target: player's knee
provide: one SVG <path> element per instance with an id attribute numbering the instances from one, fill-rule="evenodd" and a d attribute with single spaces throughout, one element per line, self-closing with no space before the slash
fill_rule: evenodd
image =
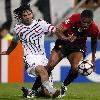
<path id="1" fill-rule="evenodd" d="M 41 75 L 48 76 L 48 73 L 45 67 L 41 67 L 40 72 Z"/>
<path id="2" fill-rule="evenodd" d="M 48 75 L 47 71 L 44 66 L 38 66 L 37 65 L 36 70 L 40 76 L 43 75 Z"/>

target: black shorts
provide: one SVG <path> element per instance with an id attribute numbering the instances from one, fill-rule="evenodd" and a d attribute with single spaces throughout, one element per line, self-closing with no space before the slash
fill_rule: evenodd
<path id="1" fill-rule="evenodd" d="M 58 51 L 60 50 L 64 56 L 64 57 L 68 57 L 71 53 L 78 52 L 82 52 L 83 53 L 83 57 L 85 57 L 85 50 L 78 46 L 76 46 L 72 44 L 69 42 L 63 40 L 57 39 L 54 47 L 55 50 Z"/>

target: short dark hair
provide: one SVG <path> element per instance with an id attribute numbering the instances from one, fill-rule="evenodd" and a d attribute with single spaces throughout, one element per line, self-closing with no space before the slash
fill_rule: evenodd
<path id="1" fill-rule="evenodd" d="M 14 17 L 20 20 L 22 17 L 22 13 L 27 10 L 31 11 L 32 13 L 32 11 L 29 4 L 25 5 L 22 5 L 13 11 L 13 12 L 15 16 Z"/>
<path id="2" fill-rule="evenodd" d="M 93 14 L 92 10 L 85 9 L 87 10 L 83 10 L 81 14 L 81 18 L 86 17 L 88 17 L 92 19 L 93 21 Z"/>

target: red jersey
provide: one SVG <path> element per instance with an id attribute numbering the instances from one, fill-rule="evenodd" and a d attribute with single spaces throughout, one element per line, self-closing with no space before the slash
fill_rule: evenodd
<path id="1" fill-rule="evenodd" d="M 88 29 L 82 30 L 81 31 L 81 27 L 80 24 L 81 26 L 80 21 L 80 14 L 78 13 L 79 14 L 74 14 L 70 17 L 64 22 L 62 24 L 64 28 L 67 28 L 67 31 L 64 32 L 65 36 L 69 35 L 67 34 L 73 34 L 77 36 L 77 38 L 74 42 L 70 42 L 71 44 L 82 47 L 83 48 L 87 47 L 86 46 L 86 43 L 87 37 L 93 37 L 97 38 L 99 33 L 99 30 L 97 26 L 94 21 L 92 23 Z"/>

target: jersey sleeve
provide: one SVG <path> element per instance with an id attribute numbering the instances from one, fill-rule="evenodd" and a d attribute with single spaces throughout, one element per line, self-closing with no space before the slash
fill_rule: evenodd
<path id="1" fill-rule="evenodd" d="M 56 28 L 52 25 L 43 20 L 42 19 L 41 24 L 44 30 L 44 32 L 50 32 L 51 33 L 56 31 Z"/>
<path id="2" fill-rule="evenodd" d="M 80 14 L 74 14 L 71 16 L 63 22 L 62 23 L 63 27 L 68 29 L 69 28 L 76 22 L 79 21 L 80 17 Z"/>

